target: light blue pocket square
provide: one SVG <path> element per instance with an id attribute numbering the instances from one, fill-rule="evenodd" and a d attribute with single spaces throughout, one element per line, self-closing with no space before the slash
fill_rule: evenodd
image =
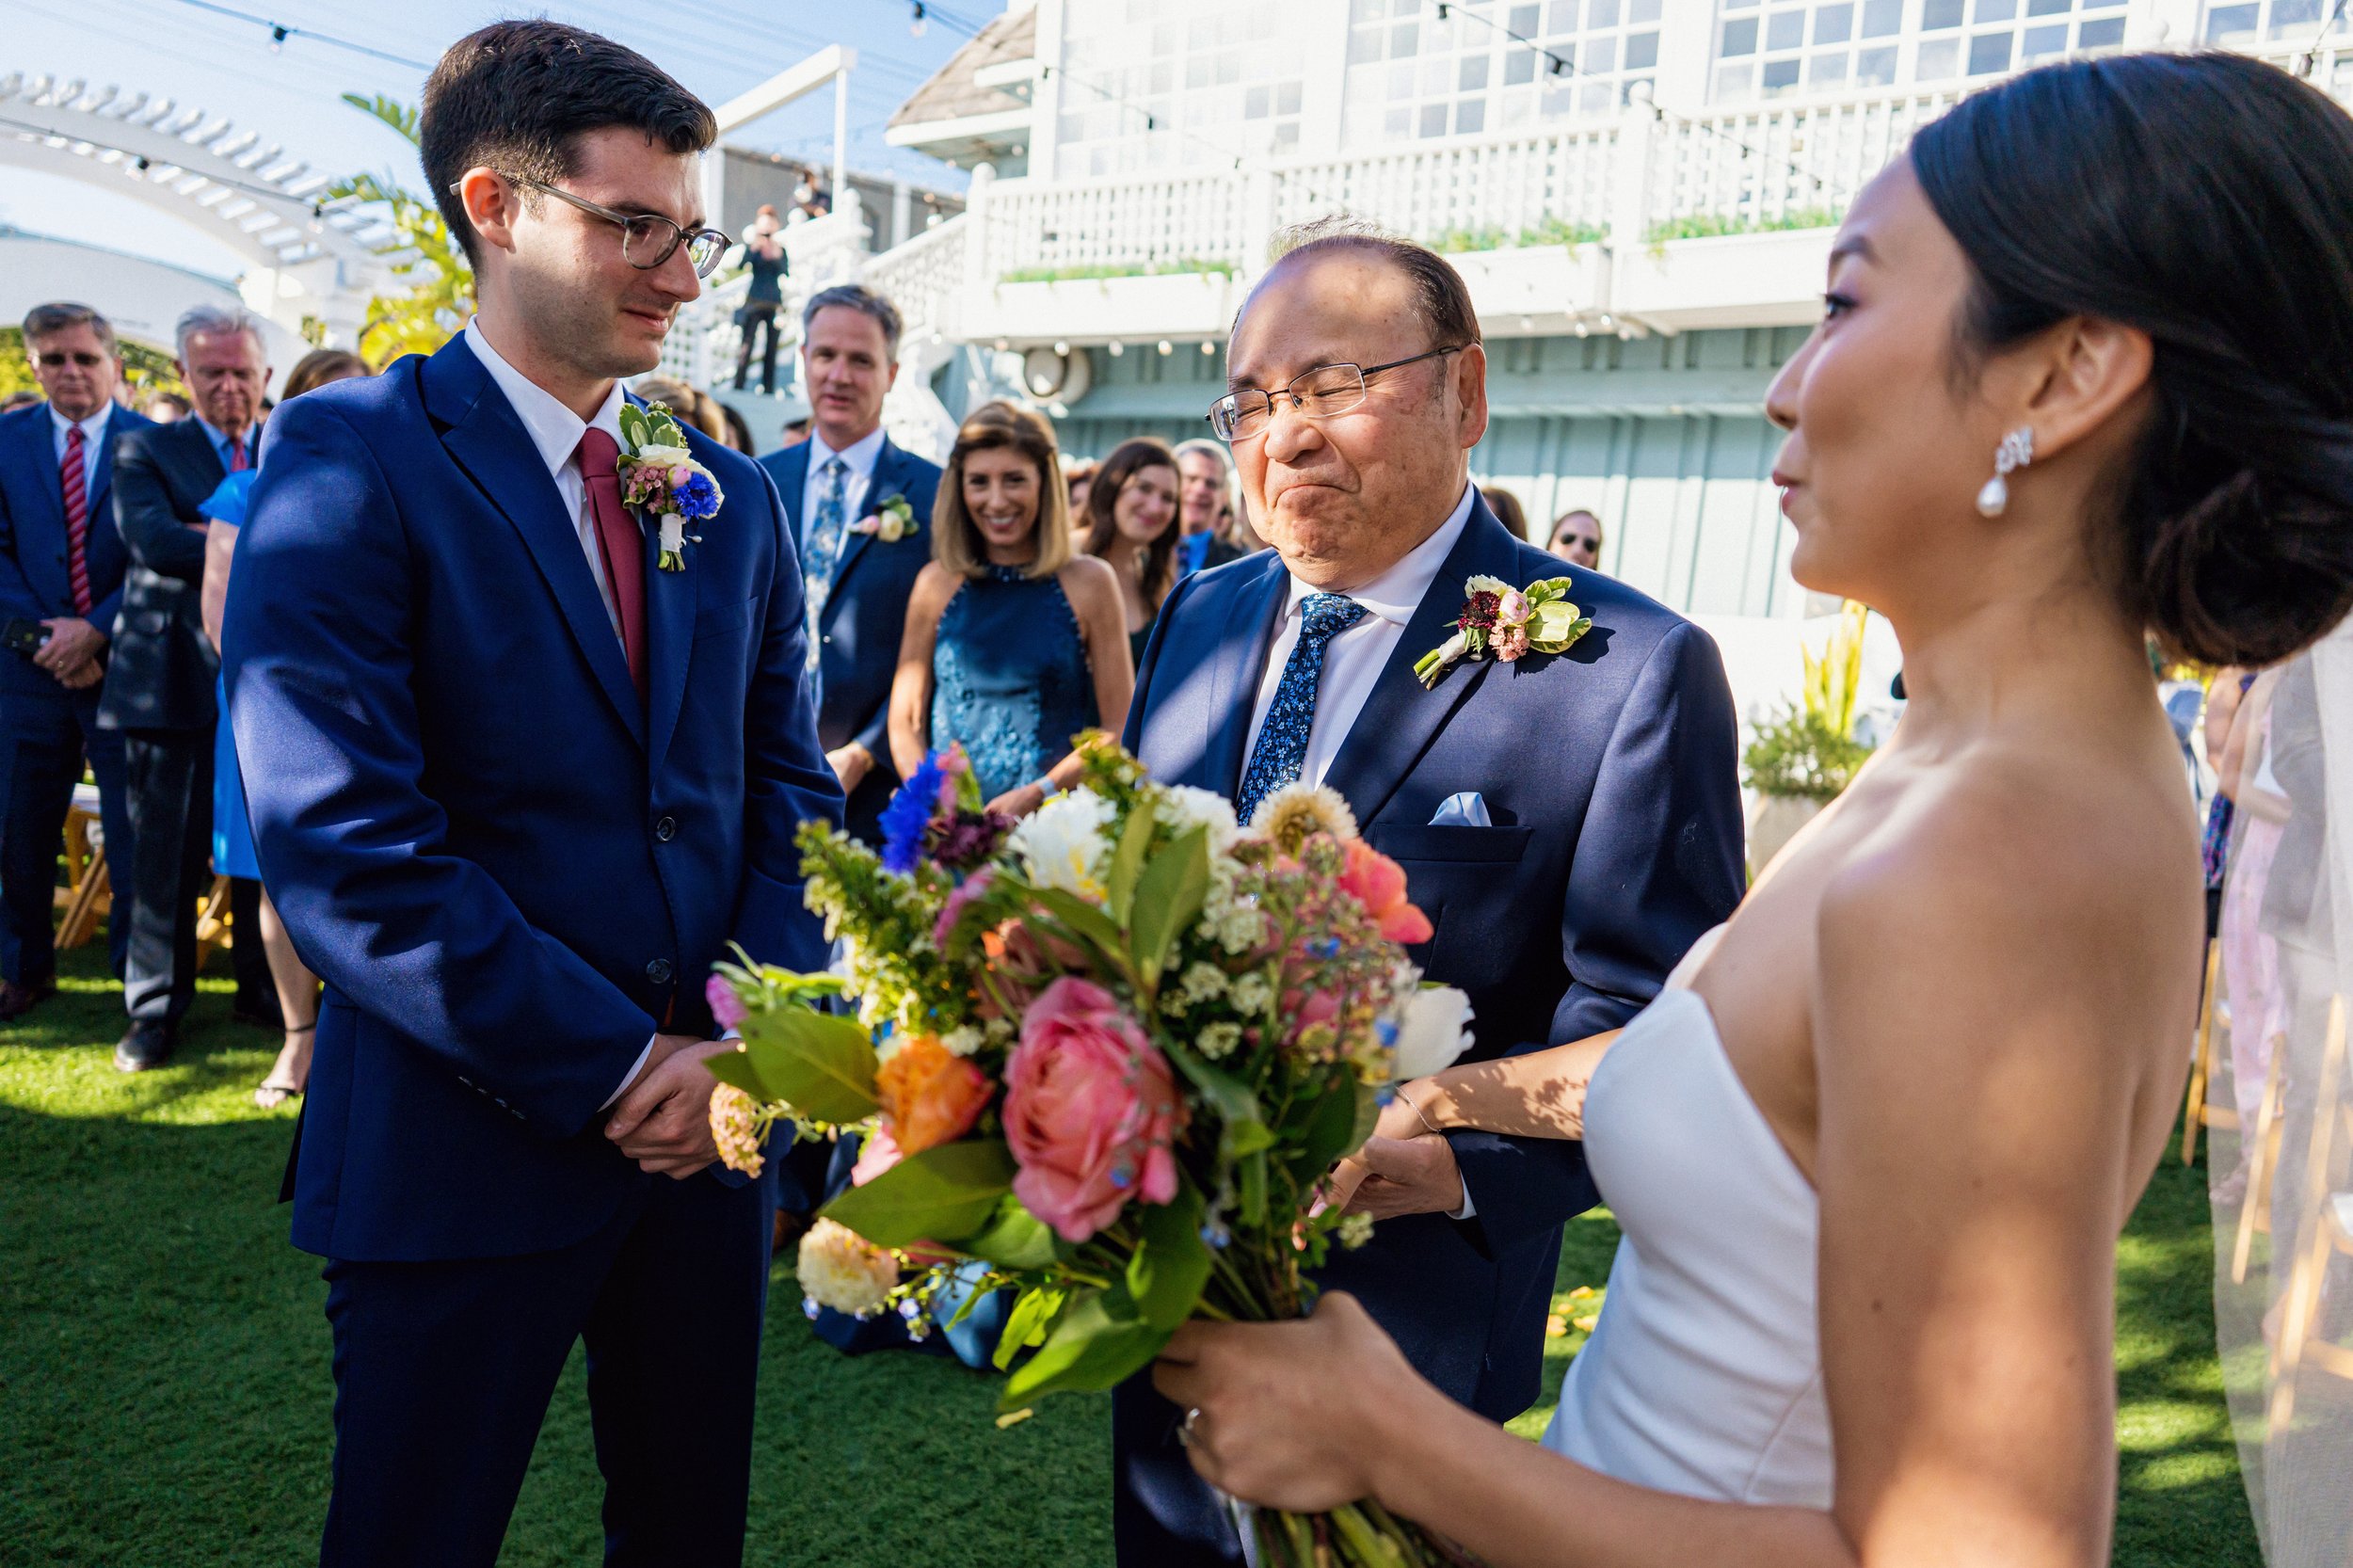
<path id="1" fill-rule="evenodd" d="M 1442 802 L 1429 824 L 1433 826 L 1447 825 L 1486 827 L 1494 825 L 1481 794 L 1476 792 L 1462 792 L 1449 796 Z"/>

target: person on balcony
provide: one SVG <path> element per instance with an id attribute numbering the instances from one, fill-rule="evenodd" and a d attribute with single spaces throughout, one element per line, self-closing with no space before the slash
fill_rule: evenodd
<path id="1" fill-rule="evenodd" d="M 744 236 L 744 263 L 751 276 L 746 296 L 735 318 L 743 335 L 733 382 L 733 390 L 744 391 L 756 332 L 761 341 L 761 391 L 768 395 L 776 394 L 776 364 L 778 343 L 776 317 L 783 304 L 782 280 L 789 273 L 789 262 L 782 235 L 783 225 L 774 205 L 763 203 Z"/>
<path id="2" fill-rule="evenodd" d="M 778 488 L 804 570 L 811 660 L 820 682 L 819 735 L 848 800 L 846 829 L 868 843 L 880 843 L 879 814 L 899 784 L 888 737 L 888 706 L 910 596 L 930 552 L 926 545 L 941 470 L 891 443 L 882 429 L 883 404 L 896 376 L 902 318 L 887 297 L 854 283 L 823 290 L 809 297 L 803 311 L 803 375 L 813 421 L 808 438 L 759 459 Z"/>

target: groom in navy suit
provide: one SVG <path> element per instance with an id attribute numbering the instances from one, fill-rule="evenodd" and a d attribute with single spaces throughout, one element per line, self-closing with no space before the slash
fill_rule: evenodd
<path id="1" fill-rule="evenodd" d="M 879 845 L 879 815 L 899 785 L 888 744 L 888 708 L 910 596 L 916 578 L 931 557 L 929 529 L 941 470 L 891 442 L 881 427 L 884 400 L 897 375 L 902 318 L 889 300 L 856 283 L 819 291 L 803 307 L 803 376 L 813 411 L 810 439 L 760 459 L 777 486 L 804 572 L 820 675 L 819 735 L 847 796 L 847 828 L 853 835 Z M 882 536 L 879 507 L 903 499 L 915 530 L 891 540 Z"/>
<path id="2" fill-rule="evenodd" d="M 480 312 L 442 351 L 287 404 L 273 420 L 226 616 L 229 695 L 264 879 L 302 955 L 328 984 L 294 1177 L 296 1245 L 325 1256 L 334 1345 L 336 1450 L 322 1562 L 462 1568 L 493 1563 L 556 1379 L 576 1339 L 585 1342 L 607 1563 L 670 1567 L 740 1562 L 775 1187 L 718 1171 L 709 1126 L 713 1024 L 702 981 L 732 941 L 760 960 L 819 968 L 827 950 L 803 902 L 793 833 L 803 820 L 840 821 L 840 793 L 819 748 L 808 696 L 801 583 L 774 489 L 752 461 L 688 432 L 725 503 L 689 529 L 680 569 L 661 568 L 656 531 L 621 505 L 618 376 L 652 369 L 672 317 L 725 245 L 704 223 L 694 160 L 715 135 L 711 111 L 646 59 L 600 37 L 549 22 L 505 22 L 455 44 L 425 84 L 421 134 L 425 175 L 473 262 Z"/>
<path id="3" fill-rule="evenodd" d="M 1571 594 L 1594 627 L 1563 655 L 1460 664 L 1425 690 L 1414 662 L 1447 640 L 1475 575 L 1519 586 L 1561 573 L 1561 562 L 1505 530 L 1468 482 L 1466 454 L 1485 432 L 1485 358 L 1465 287 L 1446 262 L 1421 248 L 1337 226 L 1305 234 L 1253 290 L 1229 345 L 1230 393 L 1211 418 L 1232 443 L 1253 523 L 1275 550 L 1185 580 L 1163 611 L 1141 669 L 1125 737 L 1159 779 L 1226 792 L 1245 821 L 1269 791 L 1303 777 L 1345 796 L 1370 844 L 1400 862 L 1434 935 L 1412 954 L 1431 978 L 1465 990 L 1475 1009 L 1473 1060 L 1544 1048 L 1623 1026 L 1700 934 L 1729 916 L 1744 887 L 1733 707 L 1715 647 L 1704 632 L 1651 600 L 1601 574 L 1574 573 Z M 1597 1201 L 1578 1144 L 1460 1132 L 1369 1145 L 1358 1202 L 1380 1221 L 1367 1247 L 1335 1256 L 1322 1283 L 1357 1294 L 1423 1373 L 1465 1405 L 1502 1421 L 1534 1401 L 1562 1223 Z M 1115 1396 L 1115 1534 L 1123 1568 L 1241 1561 L 1234 1531 L 1175 1439 L 1182 1416 L 1138 1377 Z"/>

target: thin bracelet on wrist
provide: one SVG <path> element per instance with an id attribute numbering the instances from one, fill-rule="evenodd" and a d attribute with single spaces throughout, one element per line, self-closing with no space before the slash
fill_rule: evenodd
<path id="1" fill-rule="evenodd" d="M 1426 1130 L 1434 1135 L 1442 1135 L 1443 1130 L 1432 1122 L 1418 1103 L 1406 1094 L 1403 1086 L 1400 1085 L 1396 1090 L 1396 1097 L 1402 1100 L 1413 1110 Z"/>
<path id="2" fill-rule="evenodd" d="M 1033 781 L 1034 786 L 1040 790 L 1043 800 L 1049 800 L 1064 792 L 1062 789 L 1054 780 L 1051 774 L 1041 776 Z"/>

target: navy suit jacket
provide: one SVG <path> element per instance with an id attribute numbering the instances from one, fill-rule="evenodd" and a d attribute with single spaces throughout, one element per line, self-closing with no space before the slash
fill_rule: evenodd
<path id="1" fill-rule="evenodd" d="M 1571 570 L 1573 598 L 1594 628 L 1562 656 L 1460 664 L 1432 691 L 1420 686 L 1412 665 L 1448 636 L 1474 573 L 1522 584 L 1562 573 L 1561 562 L 1508 532 L 1481 501 L 1388 662 L 1324 779 L 1350 802 L 1368 841 L 1403 865 L 1412 898 L 1434 924 L 1433 937 L 1412 953 L 1431 978 L 1465 990 L 1475 1010 L 1473 1060 L 1544 1048 L 1623 1025 L 1649 1000 L 1693 940 L 1730 914 L 1745 887 L 1733 705 L 1713 641 L 1673 612 L 1604 574 Z M 1428 1213 L 1381 1223 L 1366 1249 L 1336 1256 L 1324 1283 L 1355 1291 L 1424 1372 L 1459 1401 L 1503 1420 L 1534 1401 L 1561 1224 L 1597 1200 L 1578 1144 L 1462 1132 L 1449 1135 L 1477 1213 L 1464 1224 Z M 1171 597 L 1145 653 L 1125 737 L 1158 779 L 1235 794 L 1266 656 L 1287 601 L 1289 574 L 1271 550 L 1185 579 Z M 1442 801 L 1462 791 L 1482 795 L 1494 825 L 1430 825 Z"/>
<path id="2" fill-rule="evenodd" d="M 301 953 L 328 983 L 295 1175 L 295 1243 L 342 1260 L 414 1260 L 510 1256 L 565 1246 L 595 1232 L 648 1177 L 601 1136 L 601 1111 L 658 1029 L 710 1032 L 704 979 L 734 941 L 761 961 L 822 968 L 828 948 L 804 899 L 793 833 L 804 819 L 840 820 L 840 792 L 819 750 L 807 694 L 800 578 L 773 487 L 751 460 L 689 430 L 689 444 L 727 498 L 674 573 L 657 569 L 657 536 L 645 534 L 649 696 L 642 702 L 560 494 L 507 401 L 460 338 L 439 352 L 290 401 L 274 413 L 239 549 L 224 638 L 229 697 L 264 878 Z"/>
<path id="3" fill-rule="evenodd" d="M 40 620 L 76 616 L 71 587 L 65 512 L 50 406 L 43 402 L 0 416 L 0 616 Z M 109 414 L 88 491 L 86 561 L 94 603 L 86 619 L 112 641 L 129 555 L 117 527 L 111 499 L 114 450 L 124 435 L 150 427 L 152 422 L 119 405 Z M 0 694 L 70 697 L 55 678 L 20 654 L 0 656 Z"/>
<path id="4" fill-rule="evenodd" d="M 942 472 L 937 466 L 898 448 L 885 438 L 860 511 L 871 516 L 881 500 L 904 495 L 919 531 L 889 545 L 868 534 L 848 534 L 821 620 L 819 735 L 828 752 L 856 741 L 873 757 L 875 764 L 848 803 L 851 830 L 873 833 L 873 822 L 900 782 L 892 765 L 888 734 L 888 707 L 912 588 L 921 568 L 931 559 L 929 529 Z M 802 546 L 808 520 L 800 516 L 813 443 L 804 441 L 759 459 L 776 484 L 794 547 Z"/>

